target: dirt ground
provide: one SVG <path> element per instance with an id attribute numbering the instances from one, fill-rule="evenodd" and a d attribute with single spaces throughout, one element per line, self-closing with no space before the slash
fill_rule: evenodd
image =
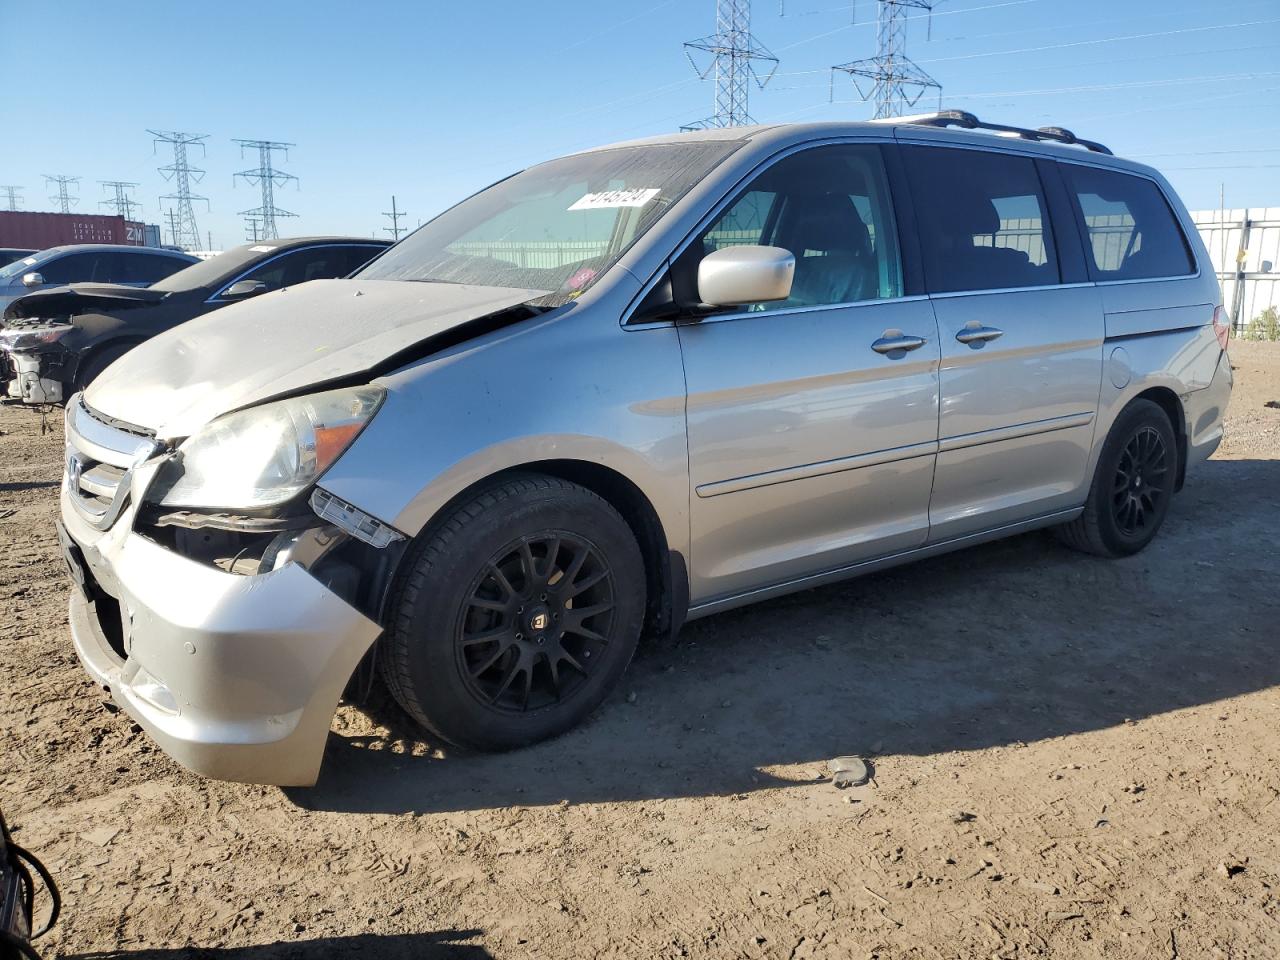
<path id="1" fill-rule="evenodd" d="M 1163 532 L 1145 553 L 1119 563 L 1080 557 L 1039 533 L 692 623 L 674 643 L 644 647 L 620 691 L 584 727 L 554 742 L 506 756 L 463 755 L 420 742 L 384 696 L 338 713 L 320 786 L 294 791 L 201 781 L 170 762 L 84 678 L 67 637 L 65 577 L 52 532 L 62 448 L 59 424 L 42 436 L 39 415 L 7 405 L 0 417 L 0 806 L 63 883 L 65 918 L 43 946 L 47 957 L 160 958 L 502 957 L 1277 958 L 1280 941 L 1280 408 L 1280 344 L 1233 343 L 1237 379 L 1225 445 L 1177 497 Z M 826 777 L 827 758 L 851 752 L 874 757 L 874 783 L 841 792 Z"/>

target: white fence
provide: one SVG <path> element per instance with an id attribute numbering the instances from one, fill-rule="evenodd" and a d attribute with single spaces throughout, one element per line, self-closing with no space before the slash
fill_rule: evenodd
<path id="1" fill-rule="evenodd" d="M 1237 332 L 1270 307 L 1280 308 L 1280 207 L 1195 211 L 1191 215 L 1208 250 L 1222 289 L 1223 303 Z"/>

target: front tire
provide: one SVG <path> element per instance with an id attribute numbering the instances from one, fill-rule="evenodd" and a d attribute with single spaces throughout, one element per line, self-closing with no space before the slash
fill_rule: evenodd
<path id="1" fill-rule="evenodd" d="M 1165 518 L 1174 492 L 1178 453 L 1174 430 L 1164 409 L 1150 400 L 1138 399 L 1131 402 L 1117 418 L 1104 444 L 1083 514 L 1075 520 L 1056 528 L 1060 540 L 1072 548 L 1099 556 L 1114 558 L 1135 554 L 1147 546 L 1157 533 Z"/>
<path id="2" fill-rule="evenodd" d="M 550 476 L 524 475 L 501 481 L 450 512 L 418 545 L 393 595 L 381 669 L 393 696 L 418 724 L 455 745 L 482 750 L 507 750 L 565 733 L 595 709 L 619 681 L 637 647 L 645 609 L 644 563 L 630 527 L 609 503 L 581 486 Z"/>

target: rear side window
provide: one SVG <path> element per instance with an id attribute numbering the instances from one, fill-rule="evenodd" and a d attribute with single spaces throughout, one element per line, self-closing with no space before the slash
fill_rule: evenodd
<path id="1" fill-rule="evenodd" d="M 1126 280 L 1184 276 L 1194 272 L 1194 264 L 1184 235 L 1168 203 L 1155 183 L 1144 178 L 1119 172 L 1066 163 L 1060 166 L 1077 200 L 1088 239 L 1092 272 L 1095 280 Z"/>
<path id="2" fill-rule="evenodd" d="M 159 281 L 188 266 L 190 264 L 176 258 L 143 253 L 126 254 L 128 263 L 126 280 L 116 282 L 130 282 L 150 284 Z"/>
<path id="3" fill-rule="evenodd" d="M 1043 286 L 1061 282 L 1044 193 L 1032 158 L 962 149 L 910 147 L 903 150 L 914 198 L 927 284 L 931 293 Z"/>

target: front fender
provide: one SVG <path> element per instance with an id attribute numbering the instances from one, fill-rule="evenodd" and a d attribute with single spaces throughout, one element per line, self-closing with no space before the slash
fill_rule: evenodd
<path id="1" fill-rule="evenodd" d="M 685 387 L 678 339 L 674 328 L 622 329 L 612 297 L 607 304 L 572 309 L 552 323 L 466 344 L 378 380 L 389 390 L 385 404 L 369 426 L 320 482 L 320 486 L 410 535 L 416 535 L 454 496 L 493 474 L 550 460 L 580 461 L 605 467 L 627 478 L 651 501 L 672 550 L 688 553 L 688 461 L 684 411 Z"/>

